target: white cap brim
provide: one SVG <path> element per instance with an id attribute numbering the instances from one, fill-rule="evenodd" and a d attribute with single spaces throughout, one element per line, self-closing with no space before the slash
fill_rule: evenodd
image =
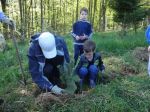
<path id="1" fill-rule="evenodd" d="M 54 47 L 53 50 L 49 51 L 50 52 L 42 50 L 43 54 L 44 54 L 45 58 L 50 59 L 55 57 L 57 53 L 56 47 Z"/>

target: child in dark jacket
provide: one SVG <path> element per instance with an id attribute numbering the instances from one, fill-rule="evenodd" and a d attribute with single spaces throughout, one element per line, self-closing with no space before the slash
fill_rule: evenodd
<path id="1" fill-rule="evenodd" d="M 93 33 L 92 28 L 92 26 L 87 20 L 88 11 L 87 8 L 83 7 L 80 11 L 80 19 L 73 24 L 73 26 L 71 34 L 74 40 L 74 60 L 75 64 L 74 62 L 75 66 L 77 61 L 78 59 L 78 58 L 83 52 L 83 44 L 84 42 L 92 37 L 92 31 Z"/>
<path id="2" fill-rule="evenodd" d="M 78 65 L 77 63 L 76 72 L 79 75 L 80 79 L 80 87 L 82 90 L 82 86 L 86 76 L 88 76 L 89 83 L 91 88 L 94 88 L 96 84 L 96 82 L 95 82 L 99 71 L 104 72 L 105 68 L 103 64 L 103 61 L 102 61 L 100 53 L 96 52 L 95 51 L 96 46 L 94 42 L 92 40 L 89 40 L 85 41 L 83 48 L 84 53 L 81 55 Z"/>

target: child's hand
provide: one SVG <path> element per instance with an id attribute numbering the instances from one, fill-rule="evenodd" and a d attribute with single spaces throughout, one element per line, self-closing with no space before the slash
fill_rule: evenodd
<path id="1" fill-rule="evenodd" d="M 74 37 L 77 39 L 75 40 L 80 40 L 80 37 L 78 36 Z"/>
<path id="2" fill-rule="evenodd" d="M 87 38 L 88 37 L 84 34 L 83 36 L 80 36 L 80 39 L 83 40 Z"/>

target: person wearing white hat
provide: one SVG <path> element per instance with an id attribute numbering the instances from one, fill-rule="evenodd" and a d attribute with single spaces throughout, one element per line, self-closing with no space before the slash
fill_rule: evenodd
<path id="1" fill-rule="evenodd" d="M 50 91 L 56 94 L 62 94 L 64 90 L 60 87 L 61 85 L 61 81 L 59 77 L 60 77 L 59 70 L 57 67 L 58 65 L 62 65 L 63 66 L 66 62 L 69 63 L 70 61 L 68 50 L 65 41 L 63 40 L 64 39 L 57 36 L 55 36 L 49 32 L 44 32 L 40 34 L 36 34 L 31 37 L 31 42 L 28 54 L 29 64 L 29 70 L 31 74 L 32 78 L 33 81 L 43 90 Z"/>

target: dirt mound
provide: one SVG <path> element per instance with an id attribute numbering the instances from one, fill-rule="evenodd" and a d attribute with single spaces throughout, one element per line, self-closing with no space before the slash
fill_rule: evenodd
<path id="1" fill-rule="evenodd" d="M 135 48 L 133 52 L 133 56 L 142 61 L 148 61 L 148 52 L 146 47 L 139 47 Z"/>
<path id="2" fill-rule="evenodd" d="M 50 92 L 42 93 L 36 97 L 35 102 L 36 104 L 45 105 L 51 103 L 58 103 L 62 105 L 68 101 L 72 100 L 76 100 L 84 97 L 88 95 L 92 90 L 88 90 L 90 91 L 84 91 L 80 94 L 74 94 L 72 95 L 70 94 L 56 95 Z"/>

